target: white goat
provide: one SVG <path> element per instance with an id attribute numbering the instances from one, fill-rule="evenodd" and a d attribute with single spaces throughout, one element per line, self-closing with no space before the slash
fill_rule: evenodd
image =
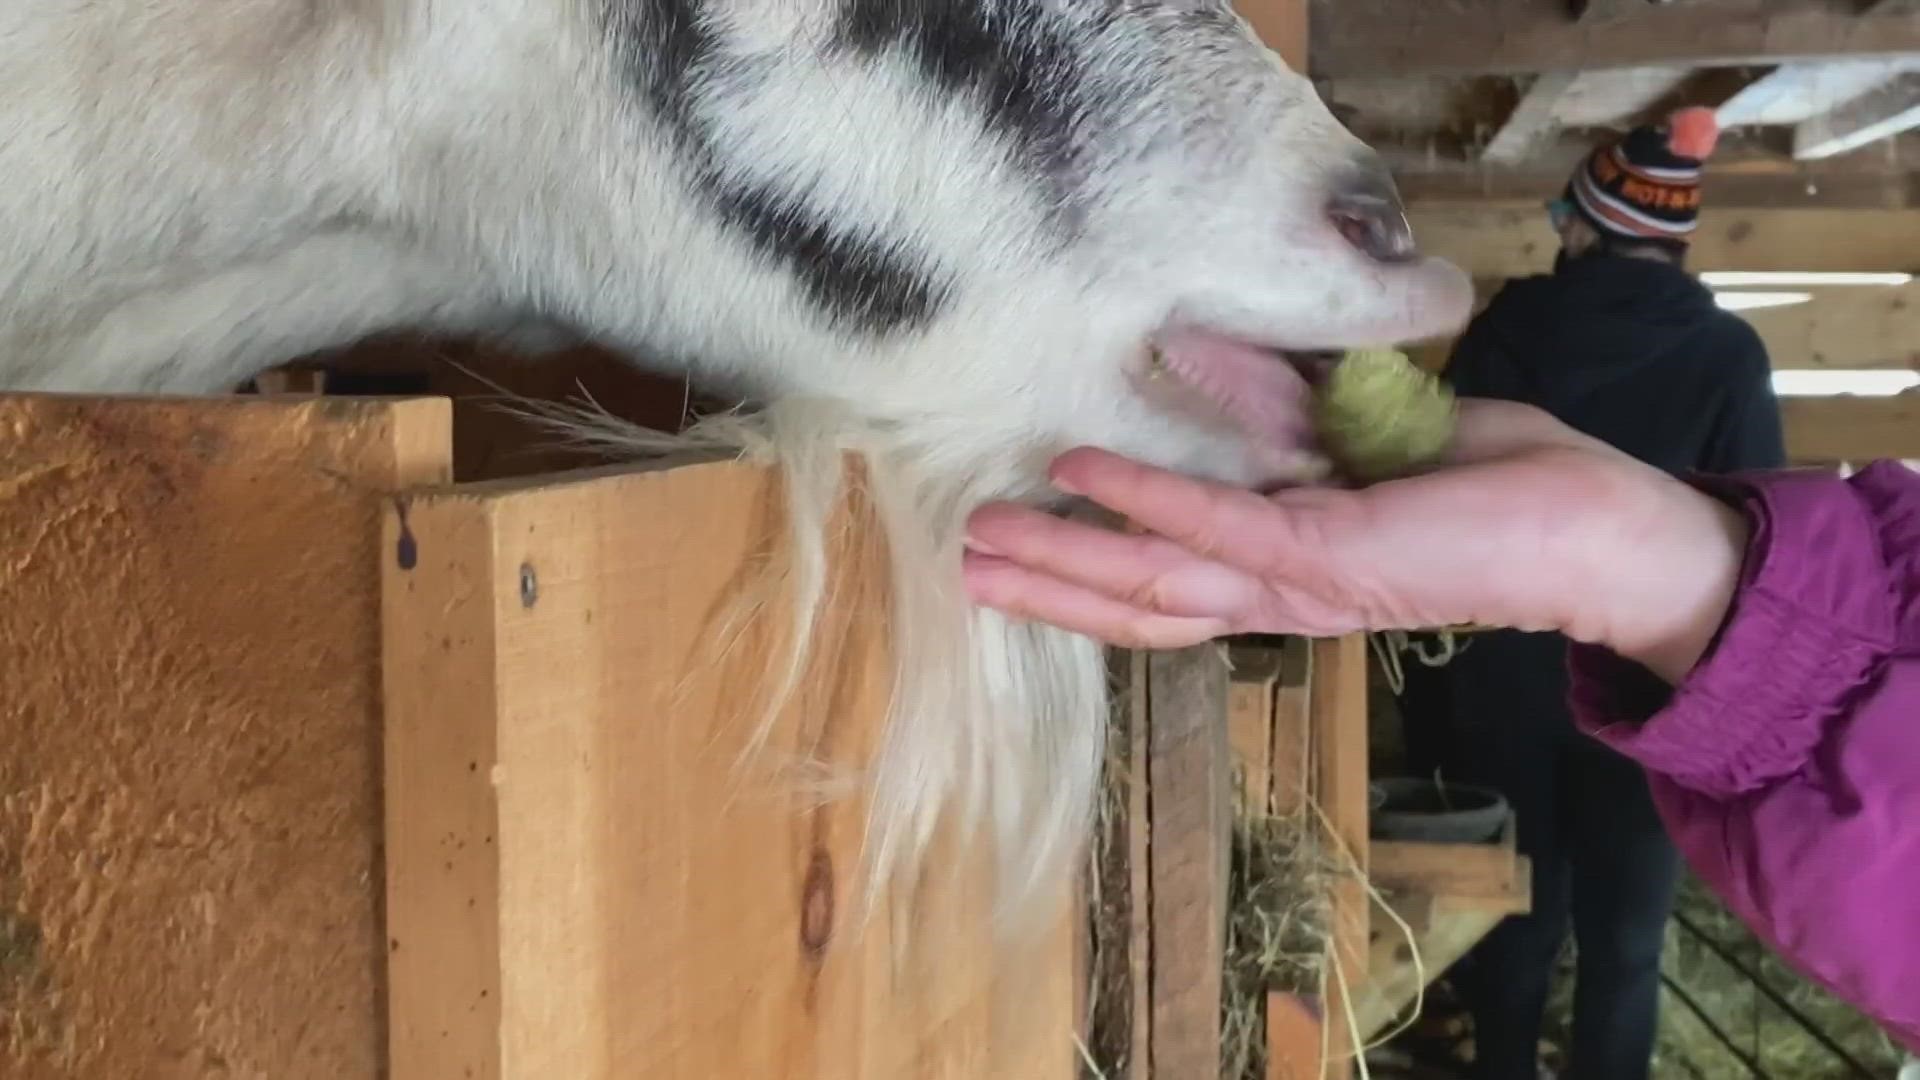
<path id="1" fill-rule="evenodd" d="M 606 343 L 768 408 L 728 436 L 760 440 L 788 471 L 803 626 L 820 604 L 821 525 L 840 485 L 840 450 L 864 452 L 894 560 L 897 694 L 875 781 L 870 853 L 879 876 L 911 866 L 944 814 L 990 827 L 1013 908 L 1062 881 L 1092 806 L 1107 701 L 1101 651 L 1084 639 L 971 611 L 958 582 L 961 519 L 984 499 L 1046 497 L 1043 465 L 1059 449 L 1090 443 L 1233 484 L 1271 484 L 1300 476 L 1316 462 L 1297 420 L 1301 380 L 1279 353 L 1420 338 L 1454 329 L 1468 313 L 1469 283 L 1453 268 L 1418 256 L 1382 164 L 1217 0 L 48 0 L 0 10 L 0 388 L 89 392 L 215 392 L 283 359 L 399 327 L 485 334 L 545 325 Z M 1149 342 L 1158 342 L 1173 378 L 1149 378 Z"/>

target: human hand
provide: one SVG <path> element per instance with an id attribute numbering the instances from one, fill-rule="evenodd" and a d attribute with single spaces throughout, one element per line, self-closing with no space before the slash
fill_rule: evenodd
<path id="1" fill-rule="evenodd" d="M 1417 629 L 1464 624 L 1556 631 L 1615 650 L 1675 682 L 1697 662 L 1725 615 L 1738 581 L 1747 532 L 1743 517 L 1719 502 L 1525 405 L 1467 399 L 1447 461 L 1425 474 L 1355 490 L 1298 487 L 1266 496 L 1187 478 L 1093 449 L 1072 450 L 1053 463 L 1054 485 L 1125 516 L 1147 533 L 1129 536 L 1010 504 L 985 505 L 969 521 L 965 576 L 975 600 L 1018 617 L 1044 621 L 1129 647 L 1172 649 L 1231 633 L 1262 632 L 1333 636 L 1364 630 Z"/>

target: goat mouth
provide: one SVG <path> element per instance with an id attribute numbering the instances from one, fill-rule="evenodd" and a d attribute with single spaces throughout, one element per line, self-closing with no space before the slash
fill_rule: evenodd
<path id="1" fill-rule="evenodd" d="M 1282 477 L 1304 480 L 1319 476 L 1327 467 L 1318 447 L 1311 418 L 1312 391 L 1338 359 L 1338 352 L 1284 350 L 1205 330 L 1182 328 L 1156 334 L 1146 346 L 1145 392 L 1164 405 L 1216 423 L 1226 422 L 1248 441 L 1267 469 Z"/>

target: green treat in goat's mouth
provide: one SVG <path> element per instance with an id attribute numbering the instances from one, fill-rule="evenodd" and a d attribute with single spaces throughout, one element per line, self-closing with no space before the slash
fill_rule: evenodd
<path id="1" fill-rule="evenodd" d="M 1349 349 L 1314 390 L 1314 418 L 1326 452 L 1353 478 L 1367 483 L 1409 473 L 1439 457 L 1453 438 L 1457 406 L 1451 390 L 1439 379 L 1417 367 L 1403 352 L 1389 348 Z"/>

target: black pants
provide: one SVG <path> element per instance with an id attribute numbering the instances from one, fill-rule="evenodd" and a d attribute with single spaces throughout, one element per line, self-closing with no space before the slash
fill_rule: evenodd
<path id="1" fill-rule="evenodd" d="M 1571 923 L 1578 961 L 1570 1067 L 1575 1080 L 1644 1080 L 1649 1074 L 1659 1010 L 1661 952 L 1681 862 L 1655 810 L 1640 767 L 1573 729 L 1552 678 L 1536 683 L 1512 678 L 1499 648 L 1480 650 L 1478 641 L 1445 673 L 1409 672 L 1408 740 L 1411 763 L 1424 774 L 1438 768 L 1451 780 L 1488 786 L 1506 795 L 1517 814 L 1517 846 L 1533 865 L 1532 913 L 1505 921 L 1455 971 L 1455 982 L 1474 1014 L 1478 1080 L 1537 1080 L 1537 1039 L 1554 968 Z M 1548 662 L 1562 655 L 1549 646 Z"/>

